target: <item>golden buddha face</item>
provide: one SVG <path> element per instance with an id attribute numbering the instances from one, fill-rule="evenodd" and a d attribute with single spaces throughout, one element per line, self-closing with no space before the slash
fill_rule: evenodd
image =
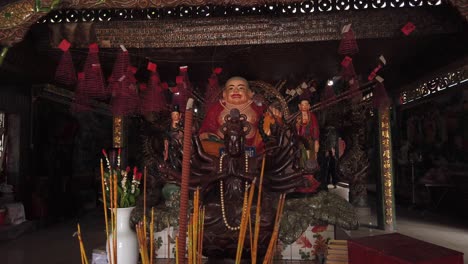
<path id="1" fill-rule="evenodd" d="M 299 110 L 303 112 L 305 111 L 309 111 L 310 109 L 310 103 L 306 100 L 302 100 L 300 104 L 297 106 L 299 106 Z"/>
<path id="2" fill-rule="evenodd" d="M 253 96 L 253 92 L 250 90 L 248 82 L 244 78 L 238 77 L 234 77 L 229 79 L 226 83 L 225 88 L 223 92 L 223 98 L 227 103 L 236 105 L 240 105 L 245 103 L 249 101 Z"/>

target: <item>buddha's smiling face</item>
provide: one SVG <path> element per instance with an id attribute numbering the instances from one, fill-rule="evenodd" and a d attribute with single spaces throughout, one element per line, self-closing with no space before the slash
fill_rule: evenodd
<path id="1" fill-rule="evenodd" d="M 223 93 L 223 97 L 226 102 L 232 104 L 238 105 L 243 104 L 247 102 L 252 98 L 253 94 L 249 88 L 247 81 L 241 78 L 231 78 L 226 82 L 225 89 Z"/>

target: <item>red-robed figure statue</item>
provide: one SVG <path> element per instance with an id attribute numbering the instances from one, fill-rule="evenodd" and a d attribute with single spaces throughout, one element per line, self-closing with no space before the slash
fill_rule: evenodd
<path id="1" fill-rule="evenodd" d="M 241 77 L 231 77 L 226 83 L 220 100 L 209 107 L 204 120 L 199 130 L 199 136 L 202 142 L 205 151 L 212 155 L 219 156 L 219 148 L 222 147 L 223 138 L 223 134 L 219 129 L 224 123 L 225 117 L 232 109 L 237 108 L 241 114 L 245 115 L 252 128 L 246 137 L 246 147 L 255 147 L 256 154 L 263 150 L 263 143 L 259 131 L 259 122 L 262 117 L 263 113 L 266 108 L 265 106 L 258 106 L 253 100 L 254 93 L 250 88 L 247 80 Z M 281 118 L 281 114 L 279 110 L 270 107 L 270 113 L 267 113 L 268 117 L 265 117 L 265 120 L 273 120 L 272 113 L 279 121 Z M 269 125 L 275 121 L 265 122 L 264 133 L 269 134 Z"/>

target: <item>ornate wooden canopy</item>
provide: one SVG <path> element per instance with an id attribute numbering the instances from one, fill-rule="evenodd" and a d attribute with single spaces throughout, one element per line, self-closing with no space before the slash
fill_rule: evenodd
<path id="1" fill-rule="evenodd" d="M 343 11 L 341 13 L 349 17 L 347 13 L 353 10 L 378 10 L 390 7 L 409 7 L 436 6 L 446 3 L 450 3 L 459 10 L 460 14 L 466 18 L 468 17 L 468 9 L 466 1 L 462 0 L 350 0 L 316 0 L 308 1 L 286 0 L 105 0 L 21 0 L 17 1 L 9 0 L 0 9 L 0 45 L 5 46 L 11 46 L 22 40 L 29 27 L 52 10 L 75 10 L 83 9 L 92 10 L 113 9 L 134 8 L 138 9 L 157 8 L 161 9 L 179 7 L 192 7 L 211 6 L 215 5 L 228 7 L 234 9 L 233 14 L 237 15 L 236 9 L 243 13 L 242 8 L 249 7 L 268 7 L 272 6 L 280 9 L 281 12 L 291 12 L 291 14 L 296 14 L 295 8 L 298 8 L 298 12 L 309 3 L 313 10 L 307 9 L 306 12 L 322 12 L 328 16 L 342 16 L 335 11 Z M 304 26 L 303 22 L 296 20 L 289 23 L 298 23 L 298 26 Z M 230 18 L 229 14 L 224 18 L 229 19 L 237 20 L 237 18 Z M 290 41 L 297 41 L 293 37 Z M 179 24 L 174 23 L 173 28 Z M 247 10 L 246 14 L 252 10 Z M 333 35 L 337 32 L 331 32 Z M 281 41 L 287 41 L 286 38 Z"/>

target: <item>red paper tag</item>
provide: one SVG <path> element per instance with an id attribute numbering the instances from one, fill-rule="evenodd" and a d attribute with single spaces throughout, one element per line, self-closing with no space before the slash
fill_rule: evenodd
<path id="1" fill-rule="evenodd" d="M 179 91 L 178 87 L 177 86 L 175 87 L 171 87 L 170 89 L 172 93 L 178 93 Z"/>
<path id="2" fill-rule="evenodd" d="M 182 66 L 178 69 L 180 69 L 180 72 L 187 72 L 188 70 L 188 66 Z"/>
<path id="3" fill-rule="evenodd" d="M 71 45 L 70 42 L 69 42 L 65 39 L 63 39 L 59 45 L 58 48 L 65 52 L 66 51 L 70 48 Z"/>
<path id="4" fill-rule="evenodd" d="M 412 33 L 415 29 L 416 28 L 414 24 L 410 22 L 409 22 L 400 30 L 407 36 Z"/>
<path id="5" fill-rule="evenodd" d="M 93 43 L 89 45 L 89 52 L 97 53 L 99 50 L 97 43 Z"/>
<path id="6" fill-rule="evenodd" d="M 148 62 L 147 69 L 152 72 L 156 72 L 157 66 L 157 64 L 150 62 Z"/>
<path id="7" fill-rule="evenodd" d="M 177 76 L 176 79 L 176 83 L 179 84 L 180 84 L 184 83 L 184 77 L 182 76 Z"/>
<path id="8" fill-rule="evenodd" d="M 164 83 L 161 83 L 161 87 L 165 90 L 167 90 L 169 88 L 167 83 L 166 82 L 162 82 Z"/>
<path id="9" fill-rule="evenodd" d="M 222 68 L 218 67 L 214 69 L 213 72 L 214 73 L 218 75 L 222 72 Z"/>
<path id="10" fill-rule="evenodd" d="M 79 72 L 78 75 L 78 80 L 83 80 L 84 78 L 84 72 Z"/>
<path id="11" fill-rule="evenodd" d="M 348 56 L 346 56 L 341 63 L 342 66 L 346 68 L 349 66 L 352 61 L 352 58 Z"/>

